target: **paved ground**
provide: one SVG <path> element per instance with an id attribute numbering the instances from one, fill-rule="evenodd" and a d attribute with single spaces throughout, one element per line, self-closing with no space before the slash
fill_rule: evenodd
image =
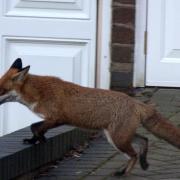
<path id="1" fill-rule="evenodd" d="M 135 168 L 132 172 L 128 177 L 124 177 L 118 178 L 112 176 L 112 173 L 117 170 L 121 169 L 126 162 L 126 160 L 123 155 L 118 153 L 109 145 L 104 137 L 99 137 L 94 140 L 90 142 L 90 146 L 84 152 L 80 157 L 78 155 L 64 160 L 59 162 L 56 167 L 52 168 L 48 173 L 41 174 L 38 180 L 99 180 L 114 180 L 118 179 L 129 180 L 157 180 L 161 179 L 168 180 L 176 180 L 180 179 L 180 151 L 163 141 L 156 138 L 145 130 L 141 128 L 138 131 L 140 132 L 150 139 L 149 151 L 148 158 L 150 165 L 149 169 L 146 171 L 141 170 L 138 163 Z M 139 93 L 138 98 L 145 102 L 152 103 L 157 106 L 157 108 L 163 115 L 167 117 L 175 124 L 180 127 L 180 90 L 170 89 L 160 89 L 153 93 L 153 97 L 150 97 L 152 94 L 151 90 L 146 90 L 143 94 Z"/>

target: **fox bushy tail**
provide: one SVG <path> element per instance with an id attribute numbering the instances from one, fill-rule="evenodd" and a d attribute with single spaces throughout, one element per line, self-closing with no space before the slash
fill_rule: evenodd
<path id="1" fill-rule="evenodd" d="M 163 117 L 162 116 L 162 115 L 157 112 L 155 112 L 151 117 L 147 119 L 142 121 L 143 126 L 149 131 L 156 136 L 163 139 L 173 145 L 178 148 L 180 148 L 180 128 L 175 127 L 170 121 Z"/>

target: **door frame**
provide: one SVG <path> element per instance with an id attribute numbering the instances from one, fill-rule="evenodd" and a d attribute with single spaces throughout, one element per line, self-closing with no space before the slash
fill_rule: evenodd
<path id="1" fill-rule="evenodd" d="M 145 87 L 146 85 L 146 63 L 147 45 L 147 23 L 148 5 L 148 0 L 136 0 L 136 5 L 135 28 L 135 36 L 134 63 L 133 85 L 135 87 Z"/>
<path id="2" fill-rule="evenodd" d="M 98 3 L 97 8 L 98 6 L 97 13 L 97 42 L 96 65 L 96 81 L 95 86 L 96 88 L 109 89 L 110 87 L 110 67 L 111 57 L 110 53 L 111 41 L 111 30 L 112 4 L 112 0 L 98 0 L 97 3 Z"/>

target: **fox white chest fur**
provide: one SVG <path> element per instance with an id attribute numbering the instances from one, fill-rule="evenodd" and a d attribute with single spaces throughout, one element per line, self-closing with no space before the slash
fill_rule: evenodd
<path id="1" fill-rule="evenodd" d="M 10 102 L 14 102 L 12 101 L 17 102 L 19 102 L 21 104 L 25 105 L 25 106 L 39 117 L 43 119 L 46 117 L 43 115 L 43 114 L 35 112 L 35 108 L 36 108 L 38 104 L 37 102 L 31 103 L 27 102 L 23 99 L 21 95 L 14 90 L 10 91 L 7 95 L 4 95 L 4 97 L 0 97 L 0 100 L 4 99 L 2 98 L 6 99 L 7 103 L 8 101 Z"/>
<path id="2" fill-rule="evenodd" d="M 24 98 L 19 98 L 19 101 L 18 102 L 24 105 L 30 110 L 34 113 L 39 117 L 43 119 L 46 117 L 42 114 L 40 113 L 38 113 L 36 112 L 35 109 L 38 105 L 38 103 L 37 102 L 31 103 L 29 103 L 24 100 L 22 99 Z"/>

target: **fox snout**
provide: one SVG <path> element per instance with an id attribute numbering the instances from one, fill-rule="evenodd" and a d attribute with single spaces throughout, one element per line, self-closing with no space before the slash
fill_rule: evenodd
<path id="1" fill-rule="evenodd" d="M 10 91 L 6 93 L 5 93 L 2 95 L 0 95 L 0 105 L 5 103 L 8 102 L 15 102 L 17 100 L 18 96 L 16 92 L 17 91 L 11 90 L 13 91 Z"/>

